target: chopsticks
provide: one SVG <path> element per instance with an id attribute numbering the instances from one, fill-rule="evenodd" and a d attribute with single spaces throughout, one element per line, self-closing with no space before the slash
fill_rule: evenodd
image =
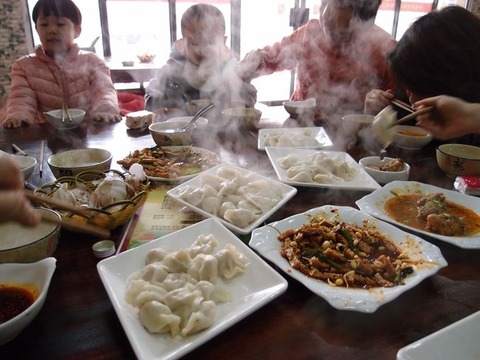
<path id="1" fill-rule="evenodd" d="M 414 111 L 410 105 L 398 99 L 393 98 L 395 99 L 391 100 L 391 103 L 402 109 L 407 111 L 411 113 L 415 112 Z"/>
<path id="2" fill-rule="evenodd" d="M 107 239 L 111 237 L 110 230 L 86 223 L 82 224 L 71 219 L 61 218 L 63 219 L 54 218 L 42 213 L 42 221 L 59 224 L 66 229 L 79 232 L 92 234 Z M 81 215 L 89 219 L 91 218 L 90 212 L 87 210 L 77 206 L 70 205 L 56 199 L 45 197 L 36 197 L 32 190 L 25 189 L 24 192 L 25 196 L 30 200 L 34 202 L 42 202 L 52 206 L 52 208 L 69 211 L 75 214 Z"/>
<path id="3" fill-rule="evenodd" d="M 405 116 L 397 120 L 393 125 L 393 126 L 407 121 L 415 118 L 420 115 L 425 114 L 432 111 L 435 108 L 432 106 L 426 106 L 428 107 L 419 108 L 421 109 L 412 112 L 412 113 Z"/>
<path id="4" fill-rule="evenodd" d="M 88 219 L 92 218 L 90 212 L 86 209 L 76 206 L 74 206 L 50 197 L 40 197 L 35 195 L 33 191 L 26 189 L 24 191 L 25 196 L 30 200 L 37 203 L 44 203 L 50 205 L 55 208 L 61 210 L 69 211 L 75 214 L 82 215 Z"/>
<path id="5" fill-rule="evenodd" d="M 45 140 L 42 140 L 41 143 L 40 153 L 39 168 L 39 175 L 41 179 L 43 174 L 44 159 L 45 147 L 46 143 Z"/>
<path id="6" fill-rule="evenodd" d="M 12 147 L 15 152 L 19 155 L 27 156 L 28 154 L 20 148 L 15 144 L 12 144 Z"/>
<path id="7" fill-rule="evenodd" d="M 111 237 L 110 231 L 107 229 L 101 228 L 97 226 L 89 224 L 82 224 L 78 223 L 73 220 L 64 218 L 60 219 L 50 216 L 46 213 L 42 213 L 41 216 L 42 221 L 56 224 L 60 224 L 64 228 L 68 230 L 91 234 L 102 238 L 107 239 Z"/>

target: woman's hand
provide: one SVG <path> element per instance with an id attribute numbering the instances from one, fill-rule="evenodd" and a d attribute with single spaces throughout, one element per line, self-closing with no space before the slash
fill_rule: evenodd
<path id="1" fill-rule="evenodd" d="M 385 91 L 378 89 L 373 89 L 366 95 L 364 107 L 364 114 L 375 115 L 390 104 L 394 97 L 393 92 L 390 90 Z"/>

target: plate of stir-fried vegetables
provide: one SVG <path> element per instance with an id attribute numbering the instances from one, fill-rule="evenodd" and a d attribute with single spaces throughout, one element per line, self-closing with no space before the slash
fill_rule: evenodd
<path id="1" fill-rule="evenodd" d="M 326 300 L 335 308 L 370 313 L 376 311 L 378 307 L 391 301 L 447 265 L 445 260 L 438 247 L 423 240 L 396 227 L 350 207 L 327 205 L 266 225 L 253 231 L 249 245 L 266 258 L 274 263 L 287 274 L 302 283 L 312 291 Z"/>

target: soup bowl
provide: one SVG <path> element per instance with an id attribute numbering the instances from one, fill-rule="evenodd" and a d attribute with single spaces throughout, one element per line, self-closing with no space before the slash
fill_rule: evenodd
<path id="1" fill-rule="evenodd" d="M 155 143 L 159 146 L 177 146 L 192 145 L 194 141 L 194 135 L 197 130 L 205 129 L 208 123 L 208 119 L 201 117 L 199 118 L 191 125 L 187 129 L 183 130 L 183 127 L 189 123 L 193 116 L 183 116 L 181 117 L 177 117 L 171 118 L 165 121 L 151 124 L 148 128 L 151 135 Z"/>
<path id="2" fill-rule="evenodd" d="M 227 108 L 222 111 L 222 118 L 228 128 L 235 128 L 251 130 L 257 130 L 262 114 L 260 110 L 253 108 L 237 107 L 239 108 Z"/>
<path id="3" fill-rule="evenodd" d="M 60 224 L 61 218 L 59 214 L 53 210 L 41 208 L 36 208 L 35 211 L 39 212 L 45 217 L 51 218 L 56 223 L 42 221 L 37 227 L 25 227 L 15 222 L 7 222 L 0 224 L 0 232 L 2 238 L 0 242 L 0 263 L 28 263 L 38 261 L 53 254 L 57 246 L 60 234 Z"/>
<path id="4" fill-rule="evenodd" d="M 22 311 L 18 308 L 15 316 L 0 324 L 0 345 L 6 343 L 14 338 L 19 334 L 30 324 L 40 311 L 44 304 L 51 280 L 53 276 L 56 266 L 56 258 L 49 257 L 37 262 L 26 264 L 11 263 L 5 264 L 0 264 L 0 291 L 20 291 L 19 294 L 22 294 L 34 302 Z"/>
<path id="5" fill-rule="evenodd" d="M 452 177 L 468 175 L 480 175 L 480 147 L 469 145 L 459 144 L 455 144 L 443 144 L 438 146 L 436 150 L 436 158 L 438 166 L 449 176 Z"/>
<path id="6" fill-rule="evenodd" d="M 316 106 L 316 102 L 315 98 L 310 98 L 305 100 L 299 101 L 289 100 L 284 102 L 283 105 L 285 109 L 290 115 L 293 118 L 297 118 L 309 114 L 314 114 Z"/>
<path id="7" fill-rule="evenodd" d="M 48 158 L 47 162 L 54 176 L 57 178 L 64 176 L 75 176 L 84 171 L 90 170 L 102 172 L 109 169 L 112 161 L 112 155 L 110 151 L 96 148 L 87 148 L 83 149 L 76 149 L 58 153 L 53 155 Z"/>
<path id="8" fill-rule="evenodd" d="M 408 180 L 410 170 L 410 166 L 406 163 L 394 158 L 386 157 L 382 159 L 378 156 L 370 156 L 360 159 L 359 162 L 360 166 L 376 181 L 380 184 L 385 184 L 397 180 L 404 181 Z"/>

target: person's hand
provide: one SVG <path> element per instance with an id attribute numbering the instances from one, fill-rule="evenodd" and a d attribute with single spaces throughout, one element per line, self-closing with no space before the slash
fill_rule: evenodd
<path id="1" fill-rule="evenodd" d="M 0 156 L 0 172 L 2 175 L 0 178 L 0 222 L 11 221 L 16 221 L 26 226 L 36 226 L 40 221 L 40 216 L 33 208 L 29 201 L 23 193 L 24 181 L 23 177 L 15 162 L 8 156 Z"/>
<path id="2" fill-rule="evenodd" d="M 393 100 L 394 96 L 391 90 L 384 91 L 379 89 L 374 89 L 367 93 L 365 100 L 364 109 L 364 114 L 375 115 L 390 104 L 391 100 Z"/>
<path id="3" fill-rule="evenodd" d="M 449 139 L 471 134 L 480 134 L 480 104 L 475 104 L 469 103 L 457 98 L 444 95 L 428 98 L 418 101 L 414 104 L 414 108 L 417 109 L 427 106 L 434 106 L 434 110 L 426 114 L 417 117 L 417 125 L 431 131 L 434 136 L 439 139 Z"/>
<path id="4" fill-rule="evenodd" d="M 99 113 L 97 113 L 92 116 L 93 120 L 100 122 L 118 122 L 122 120 L 122 118 L 120 114 L 103 113 L 101 112 Z"/>
<path id="5" fill-rule="evenodd" d="M 4 128 L 17 128 L 21 127 L 23 122 L 27 122 L 20 119 L 16 119 L 10 118 L 9 119 L 5 119 L 2 124 Z"/>
<path id="6" fill-rule="evenodd" d="M 243 79 L 249 81 L 257 76 L 260 72 L 263 67 L 264 63 L 264 53 L 260 50 L 255 50 L 246 54 L 244 58 L 238 63 L 237 68 L 237 74 Z"/>

